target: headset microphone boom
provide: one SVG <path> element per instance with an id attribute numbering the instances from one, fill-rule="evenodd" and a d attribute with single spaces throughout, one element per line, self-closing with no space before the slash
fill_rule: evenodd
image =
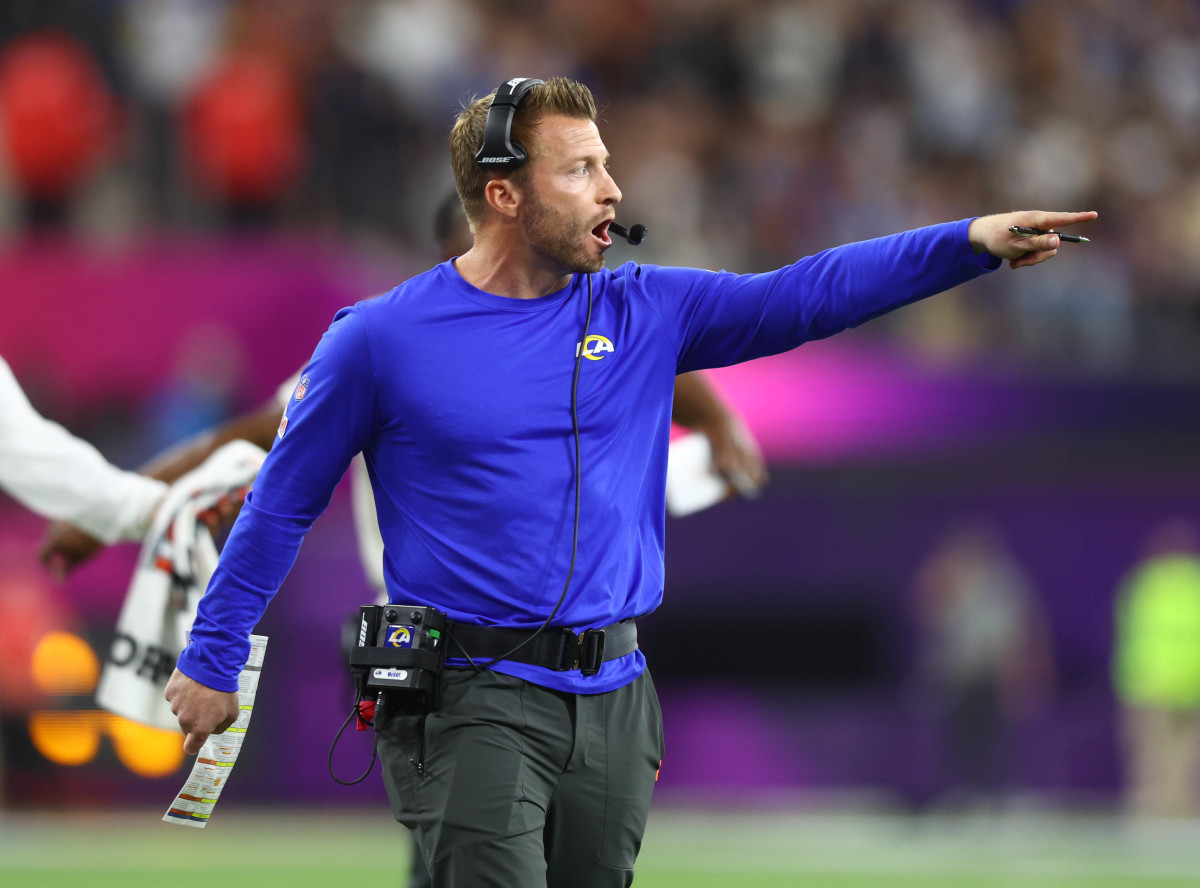
<path id="1" fill-rule="evenodd" d="M 648 231 L 647 226 L 640 224 L 635 224 L 628 229 L 618 223 L 614 222 L 609 225 L 609 231 L 627 240 L 630 245 L 636 246 L 642 243 Z"/>

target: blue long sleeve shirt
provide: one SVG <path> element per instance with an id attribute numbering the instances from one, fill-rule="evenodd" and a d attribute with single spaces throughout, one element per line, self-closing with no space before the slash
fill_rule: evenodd
<path id="1" fill-rule="evenodd" d="M 292 565 L 304 535 L 325 507 L 354 454 L 365 453 L 385 548 L 384 570 L 390 601 L 434 606 L 459 622 L 534 629 L 546 619 L 562 592 L 571 559 L 576 464 L 570 404 L 577 349 L 583 349 L 578 392 L 581 489 L 578 550 L 573 578 L 554 623 L 577 631 L 647 614 L 661 602 L 664 573 L 665 480 L 674 379 L 677 373 L 723 366 L 791 349 L 976 277 L 1000 264 L 997 258 L 972 252 L 964 220 L 831 249 L 770 273 L 750 275 L 632 264 L 572 278 L 568 286 L 541 299 L 523 300 L 492 295 L 468 284 L 448 261 L 381 296 L 339 311 L 307 365 L 282 427 L 222 553 L 178 666 L 186 675 L 216 690 L 235 690 L 251 631 Z M 595 677 L 501 660 L 494 668 L 560 691 L 598 694 L 637 678 L 646 664 L 640 651 L 604 664 Z M 587 340 L 580 345 L 591 282 L 593 309 Z"/>

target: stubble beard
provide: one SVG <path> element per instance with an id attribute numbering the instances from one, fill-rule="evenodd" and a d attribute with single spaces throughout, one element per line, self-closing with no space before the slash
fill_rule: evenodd
<path id="1" fill-rule="evenodd" d="M 525 229 L 530 245 L 535 252 L 572 273 L 595 273 L 605 266 L 605 256 L 603 252 L 597 257 L 590 255 L 587 247 L 590 242 L 591 230 L 584 221 L 573 219 L 542 202 L 536 191 L 529 191 L 528 216 Z"/>

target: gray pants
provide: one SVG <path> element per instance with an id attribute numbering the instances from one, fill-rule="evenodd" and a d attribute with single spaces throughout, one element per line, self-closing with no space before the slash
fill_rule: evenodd
<path id="1" fill-rule="evenodd" d="M 424 718 L 389 712 L 385 701 L 375 719 L 385 783 L 396 819 L 413 831 L 436 888 L 481 888 L 485 886 L 547 886 L 551 888 L 625 888 L 631 884 L 663 749 L 660 707 L 648 672 L 626 687 L 600 695 L 575 695 L 554 691 L 496 672 L 447 669 L 439 709 Z"/>

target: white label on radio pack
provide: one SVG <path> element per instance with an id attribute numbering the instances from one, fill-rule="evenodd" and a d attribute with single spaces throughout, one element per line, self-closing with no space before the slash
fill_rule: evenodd
<path id="1" fill-rule="evenodd" d="M 373 677 L 380 679 L 403 680 L 407 679 L 407 671 L 405 670 L 382 668 L 373 669 Z"/>

